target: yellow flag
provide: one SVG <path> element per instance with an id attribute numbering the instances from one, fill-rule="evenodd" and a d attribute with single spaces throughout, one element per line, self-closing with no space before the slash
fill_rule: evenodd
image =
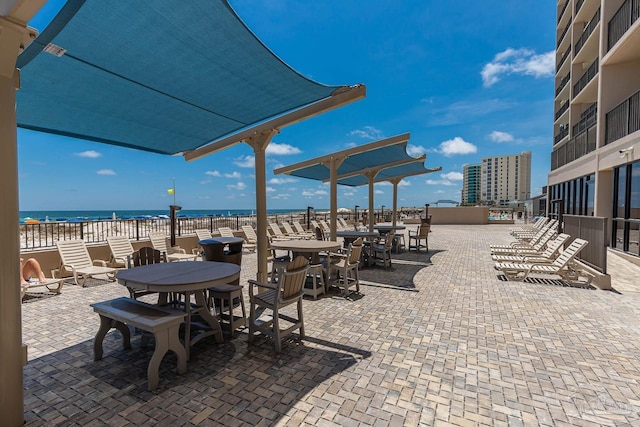
<path id="1" fill-rule="evenodd" d="M 174 193 L 174 189 L 172 188 L 168 189 L 167 191 L 169 195 L 173 195 Z"/>

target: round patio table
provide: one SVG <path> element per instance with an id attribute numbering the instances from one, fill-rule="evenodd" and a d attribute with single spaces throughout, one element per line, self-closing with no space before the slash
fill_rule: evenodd
<path id="1" fill-rule="evenodd" d="M 378 230 L 381 235 L 385 235 L 391 231 L 405 230 L 407 226 L 401 225 L 374 225 L 374 229 Z M 394 239 L 394 252 L 400 252 L 400 243 L 397 236 Z M 404 243 L 404 236 L 402 236 L 402 240 Z"/>
<path id="2" fill-rule="evenodd" d="M 310 254 L 313 263 L 319 263 L 319 252 L 326 251 L 338 250 L 341 246 L 339 242 L 335 241 L 315 240 L 287 240 L 285 241 L 276 241 L 271 243 L 271 249 L 292 251 L 295 254 L 305 255 Z"/>
<path id="3" fill-rule="evenodd" d="M 371 238 L 372 239 L 380 237 L 380 233 L 377 231 L 357 231 L 341 231 L 337 232 L 337 237 L 344 237 L 344 246 L 347 247 L 351 243 L 357 239 L 361 237 L 368 240 L 370 240 L 364 243 L 364 246 L 361 255 L 362 265 L 365 266 L 370 267 L 373 265 L 374 261 L 370 253 L 370 242 Z"/>
<path id="4" fill-rule="evenodd" d="M 240 277 L 240 266 L 235 264 L 222 262 L 183 261 L 183 262 L 158 263 L 117 271 L 116 276 L 118 283 L 133 289 L 150 291 L 160 293 L 159 305 L 166 304 L 168 293 L 185 293 L 185 309 L 186 313 L 184 342 L 188 359 L 190 347 L 206 337 L 213 335 L 218 343 L 223 343 L 222 329 L 216 317 L 209 311 L 206 301 L 205 290 L 211 287 L 232 282 Z M 197 313 L 207 325 L 197 324 L 202 331 L 191 339 L 191 316 Z M 196 306 L 193 310 L 189 302 L 192 292 L 195 297 Z"/>

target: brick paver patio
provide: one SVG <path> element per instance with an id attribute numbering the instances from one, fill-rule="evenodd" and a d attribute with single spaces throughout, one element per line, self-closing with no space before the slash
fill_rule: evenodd
<path id="1" fill-rule="evenodd" d="M 83 289 L 69 284 L 59 296 L 35 298 L 23 304 L 24 341 L 29 347 L 29 362 L 25 369 L 25 418 L 28 425 L 126 426 L 131 425 L 347 425 L 502 425 L 519 426 L 542 425 L 640 425 L 640 285 L 635 285 L 640 268 L 610 254 L 610 270 L 616 292 L 569 287 L 556 280 L 531 280 L 523 283 L 502 281 L 492 267 L 488 244 L 510 242 L 507 226 L 434 226 L 429 241 L 430 253 L 395 253 L 393 269 L 376 268 L 361 270 L 361 295 L 347 301 L 335 294 L 304 302 L 306 340 L 286 342 L 278 356 L 269 341 L 259 336 L 255 345 L 248 345 L 246 330 L 219 345 L 208 339 L 194 346 L 186 375 L 175 374 L 175 357 L 170 353 L 161 364 L 159 389 L 147 392 L 146 368 L 153 348 L 139 349 L 139 336 L 135 336 L 132 350 L 122 351 L 118 332 L 112 331 L 105 340 L 103 361 L 93 362 L 93 339 L 99 320 L 88 304 L 128 294 L 119 284 L 103 284 Z M 255 254 L 244 254 L 243 279 L 255 278 Z"/>

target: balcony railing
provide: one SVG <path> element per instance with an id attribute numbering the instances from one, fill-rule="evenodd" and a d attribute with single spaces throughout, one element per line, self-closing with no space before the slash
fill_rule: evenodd
<path id="1" fill-rule="evenodd" d="M 600 7 L 598 9 L 588 24 L 586 24 L 582 34 L 578 40 L 575 45 L 575 55 L 577 55 L 580 51 L 600 21 Z"/>
<path id="2" fill-rule="evenodd" d="M 570 80 L 570 73 L 569 73 L 561 80 L 558 86 L 555 91 L 555 96 L 557 97 L 562 90 L 563 90 L 566 85 Z"/>
<path id="3" fill-rule="evenodd" d="M 568 129 L 568 126 L 561 129 L 559 133 L 555 135 L 554 140 L 554 144 L 556 144 L 568 135 L 569 127 Z"/>
<path id="4" fill-rule="evenodd" d="M 571 25 L 571 21 L 569 21 L 569 22 L 565 28 L 564 29 L 557 41 L 557 47 L 559 47 L 562 41 L 569 29 Z"/>
<path id="5" fill-rule="evenodd" d="M 556 68 L 556 72 L 558 72 L 568 57 L 571 51 L 571 48 L 569 47 L 562 56 Z"/>
<path id="6" fill-rule="evenodd" d="M 595 150 L 596 148 L 596 125 L 594 124 L 583 132 L 575 136 L 561 146 L 553 150 L 551 157 L 551 170 L 554 170 L 567 164 Z"/>
<path id="7" fill-rule="evenodd" d="M 577 135 L 583 132 L 592 125 L 596 123 L 597 119 L 597 103 L 593 103 L 582 113 L 579 121 L 573 127 L 573 136 Z"/>
<path id="8" fill-rule="evenodd" d="M 592 64 L 588 68 L 579 79 L 573 87 L 573 92 L 572 99 L 576 97 L 587 85 L 598 73 L 599 61 L 597 57 Z"/>
<path id="9" fill-rule="evenodd" d="M 557 20 L 558 24 L 559 23 L 570 2 L 571 1 L 567 0 L 564 5 L 562 9 L 558 15 Z"/>
<path id="10" fill-rule="evenodd" d="M 640 16 L 640 0 L 626 0 L 614 15 L 608 24 L 608 43 L 607 52 L 613 47 Z"/>
<path id="11" fill-rule="evenodd" d="M 614 108 L 606 114 L 605 123 L 606 128 L 605 133 L 605 144 L 608 144 L 634 132 L 640 130 L 640 90 L 623 102 Z"/>
<path id="12" fill-rule="evenodd" d="M 567 101 L 556 111 L 554 120 L 556 120 L 569 108 L 570 102 Z"/>

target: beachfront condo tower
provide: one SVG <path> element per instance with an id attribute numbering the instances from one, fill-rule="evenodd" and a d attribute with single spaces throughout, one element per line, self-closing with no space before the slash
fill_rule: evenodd
<path id="1" fill-rule="evenodd" d="M 503 156 L 486 157 L 482 159 L 481 168 L 481 197 L 483 205 L 511 207 L 523 202 L 530 197 L 531 191 L 531 152 L 527 151 L 520 154 L 507 155 Z"/>
<path id="2" fill-rule="evenodd" d="M 473 206 L 480 203 L 481 199 L 481 164 L 468 164 L 463 166 L 463 187 L 461 204 L 464 206 Z"/>
<path id="3" fill-rule="evenodd" d="M 638 232 L 640 211 L 640 0 L 558 0 L 557 5 L 553 143 L 550 170 L 548 177 L 549 201 L 557 201 L 548 204 L 550 214 L 592 215 L 607 218 L 611 247 L 639 256 Z"/>

